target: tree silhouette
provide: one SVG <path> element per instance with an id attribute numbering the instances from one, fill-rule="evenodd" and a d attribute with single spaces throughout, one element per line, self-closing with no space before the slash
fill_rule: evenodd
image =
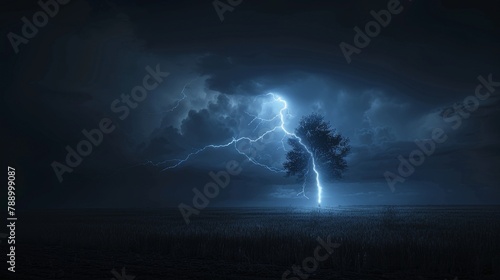
<path id="1" fill-rule="evenodd" d="M 339 134 L 331 126 L 329 122 L 325 121 L 323 116 L 314 113 L 301 118 L 298 128 L 297 126 L 295 133 L 311 153 L 308 152 L 297 138 L 289 138 L 288 143 L 292 148 L 286 155 L 286 161 L 283 165 L 287 173 L 287 176 L 296 176 L 299 181 L 307 180 L 307 175 L 312 168 L 312 155 L 318 171 L 321 173 L 321 178 L 329 180 L 342 177 L 342 173 L 347 169 L 347 163 L 345 160 L 346 155 L 350 152 L 349 139 Z"/>

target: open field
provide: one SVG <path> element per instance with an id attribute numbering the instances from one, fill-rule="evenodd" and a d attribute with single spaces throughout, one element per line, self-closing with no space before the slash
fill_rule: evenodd
<path id="1" fill-rule="evenodd" d="M 500 279 L 500 207 L 489 206 L 485 207 L 382 207 L 346 207 L 314 209 L 283 208 L 269 209 L 248 208 L 238 209 L 205 209 L 186 226 L 178 209 L 146 210 L 51 210 L 19 214 L 17 234 L 18 249 L 16 266 L 18 279 L 113 279 L 112 268 L 121 273 L 122 266 L 126 268 L 126 274 L 135 276 L 134 280 L 149 279 L 281 279 L 284 272 L 292 269 L 292 265 L 301 265 L 304 259 L 313 256 L 318 243 L 317 237 L 341 244 L 326 260 L 318 262 L 319 267 L 307 275 L 309 279 L 452 279 Z M 292 273 L 286 279 L 303 279 Z"/>

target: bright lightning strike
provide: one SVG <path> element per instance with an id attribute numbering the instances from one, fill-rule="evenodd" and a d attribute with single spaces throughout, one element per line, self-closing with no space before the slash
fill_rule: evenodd
<path id="1" fill-rule="evenodd" d="M 285 113 L 288 117 L 287 109 L 288 111 L 288 104 L 283 98 L 272 93 L 266 94 L 272 97 L 274 101 L 283 104 L 278 114 L 272 118 L 268 119 L 260 118 L 260 117 L 247 114 L 254 118 L 250 121 L 249 125 L 259 120 L 258 126 L 265 122 L 271 122 L 279 118 L 280 124 L 264 132 L 259 136 L 255 138 L 246 137 L 234 138 L 230 141 L 224 144 L 215 145 L 213 144 L 205 146 L 187 155 L 185 158 L 176 160 L 167 160 L 158 164 L 163 164 L 174 161 L 175 163 L 164 168 L 163 170 L 173 169 L 188 161 L 190 159 L 208 149 L 225 148 L 234 145 L 237 152 L 246 157 L 249 161 L 258 166 L 265 168 L 270 171 L 275 172 L 284 172 L 284 170 L 278 169 L 261 163 L 252 158 L 237 148 L 236 144 L 241 141 L 249 141 L 251 144 L 261 140 L 269 134 L 277 131 L 281 131 L 285 134 L 281 141 L 283 149 L 286 151 L 283 141 L 286 136 L 295 138 L 310 156 L 311 157 L 312 169 L 315 175 L 315 179 L 318 196 L 318 204 L 321 204 L 322 188 L 320 180 L 320 175 L 316 167 L 316 163 L 312 152 L 303 142 L 301 138 L 294 133 L 288 131 L 285 127 Z M 298 195 L 302 194 L 307 198 L 305 194 L 305 180 L 301 191 Z M 309 167 L 306 176 L 309 172 Z"/>
<path id="2" fill-rule="evenodd" d="M 312 168 L 315 174 L 316 185 L 318 193 L 318 204 L 321 204 L 322 188 L 320 181 L 320 177 L 319 173 L 316 168 L 316 165 L 315 160 L 313 154 L 307 146 L 303 143 L 301 138 L 296 135 L 296 134 L 288 132 L 286 128 L 284 126 L 284 117 L 283 113 L 288 109 L 288 105 L 286 101 L 279 96 L 273 95 L 275 94 L 270 93 L 276 101 L 280 102 L 284 105 L 283 106 L 279 113 L 281 122 L 281 129 L 288 135 L 292 137 L 297 139 L 299 142 L 309 154 L 310 155 L 313 168 Z"/>

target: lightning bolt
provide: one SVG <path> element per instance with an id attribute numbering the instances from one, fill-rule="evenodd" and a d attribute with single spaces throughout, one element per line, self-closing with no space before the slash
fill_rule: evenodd
<path id="1" fill-rule="evenodd" d="M 310 156 L 310 162 L 312 165 L 312 170 L 315 175 L 315 181 L 318 194 L 318 203 L 321 204 L 322 194 L 322 188 L 320 179 L 320 175 L 317 169 L 314 155 L 301 138 L 294 133 L 287 130 L 285 126 L 285 116 L 291 116 L 288 112 L 288 104 L 283 98 L 273 93 L 268 93 L 267 96 L 271 96 L 274 102 L 280 103 L 282 106 L 277 115 L 268 119 L 261 118 L 248 113 L 246 114 L 253 118 L 248 125 L 258 121 L 257 127 L 258 126 L 265 122 L 271 122 L 279 119 L 279 124 L 264 132 L 256 138 L 244 137 L 234 138 L 230 141 L 226 143 L 217 145 L 211 144 L 203 147 L 189 154 L 182 159 L 170 160 L 166 160 L 154 165 L 162 165 L 168 162 L 174 162 L 174 163 L 165 167 L 162 171 L 175 168 L 186 162 L 193 157 L 209 149 L 213 149 L 226 148 L 232 145 L 234 145 L 237 152 L 246 157 L 249 161 L 258 166 L 265 168 L 270 171 L 275 172 L 283 172 L 285 171 L 259 162 L 242 151 L 235 145 L 241 141 L 249 141 L 251 144 L 261 140 L 266 136 L 277 131 L 281 131 L 285 134 L 281 140 L 282 148 L 286 151 L 284 143 L 284 139 L 288 136 L 297 139 L 300 144 Z M 298 193 L 298 195 L 302 194 L 306 198 L 305 192 L 306 178 L 302 187 L 302 191 Z M 308 169 L 305 176 L 307 177 L 310 168 L 308 164 Z"/>
<path id="2" fill-rule="evenodd" d="M 176 100 L 173 106 L 173 107 L 166 111 L 164 112 L 172 112 L 177 109 L 181 102 L 184 101 L 187 97 L 186 93 L 185 95 L 185 90 L 187 86 L 188 86 L 196 80 L 197 79 L 193 79 L 193 80 L 185 84 L 181 92 L 182 96 L 182 97 Z"/>
<path id="3" fill-rule="evenodd" d="M 169 109 L 163 110 L 162 110 L 158 113 L 149 113 L 149 115 L 162 115 L 166 113 L 170 113 L 176 110 L 184 100 L 188 97 L 185 92 L 188 87 L 189 86 L 195 81 L 199 78 L 196 78 L 186 83 L 183 87 L 181 91 L 181 97 L 178 98 L 174 100 L 172 105 Z"/>
<path id="4" fill-rule="evenodd" d="M 310 199 L 306 196 L 305 189 L 307 182 L 307 180 L 310 169 L 310 165 L 308 162 L 307 170 L 304 176 L 304 181 L 302 185 L 302 191 L 298 193 L 297 192 L 297 196 L 300 196 L 302 194 L 305 198 Z"/>
<path id="5" fill-rule="evenodd" d="M 287 135 L 292 137 L 298 140 L 299 142 L 303 147 L 309 154 L 311 158 L 312 168 L 315 174 L 315 178 L 318 195 L 318 204 L 321 204 L 322 192 L 322 188 L 320 180 L 320 175 L 317 169 L 315 159 L 313 154 L 307 146 L 303 142 L 301 138 L 295 134 L 290 132 L 285 128 L 284 113 L 288 108 L 288 105 L 286 101 L 279 96 L 273 95 L 275 94 L 270 93 L 274 99 L 274 100 L 279 102 L 283 104 L 283 106 L 280 111 L 279 113 L 281 122 L 280 126 L 281 128 Z"/>

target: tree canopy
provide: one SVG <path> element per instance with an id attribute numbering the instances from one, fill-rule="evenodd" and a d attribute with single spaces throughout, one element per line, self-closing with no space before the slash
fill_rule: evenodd
<path id="1" fill-rule="evenodd" d="M 347 169 L 347 163 L 345 158 L 350 151 L 349 139 L 337 133 L 335 129 L 331 127 L 330 123 L 324 120 L 324 116 L 313 113 L 302 118 L 298 126 L 295 131 L 295 135 L 302 140 L 292 137 L 288 139 L 288 144 L 293 148 L 286 154 L 286 161 L 283 165 L 287 173 L 287 176 L 296 176 L 299 181 L 307 180 L 307 175 L 312 166 L 312 155 L 318 171 L 320 171 L 322 178 L 329 180 L 342 177 L 342 173 Z M 304 144 L 311 153 L 306 150 L 302 144 Z"/>

